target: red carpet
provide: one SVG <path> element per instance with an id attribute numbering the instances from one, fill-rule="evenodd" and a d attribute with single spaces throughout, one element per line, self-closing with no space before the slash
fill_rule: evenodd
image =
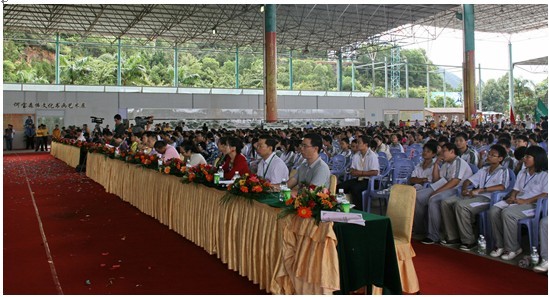
<path id="1" fill-rule="evenodd" d="M 219 260 L 150 217 L 113 195 L 107 194 L 102 187 L 49 155 L 44 154 L 4 155 L 4 294 L 57 294 L 38 228 L 38 224 L 24 176 L 23 166 L 25 166 L 39 211 L 62 289 L 64 294 L 266 294 L 258 286 L 231 270 Z"/>
<path id="2" fill-rule="evenodd" d="M 113 195 L 107 194 L 102 187 L 63 163 L 46 154 L 4 155 L 4 294 L 57 294 L 47 260 L 30 195 L 25 179 L 25 167 L 40 214 L 62 290 L 64 294 L 266 294 L 263 290 L 235 272 L 230 270 L 219 260 L 150 217 Z M 436 245 L 424 245 L 414 241 L 414 248 L 417 255 L 414 259 L 422 294 L 534 294 L 547 295 L 547 274 L 540 274 L 486 258 Z"/>
<path id="3" fill-rule="evenodd" d="M 429 294 L 446 295 L 451 294 L 470 295 L 491 294 L 504 295 L 508 294 L 517 295 L 548 295 L 548 281 L 547 274 L 539 274 L 532 271 L 477 255 L 437 245 L 426 245 L 413 240 L 413 247 L 416 253 L 414 264 L 420 283 L 421 294 Z"/>

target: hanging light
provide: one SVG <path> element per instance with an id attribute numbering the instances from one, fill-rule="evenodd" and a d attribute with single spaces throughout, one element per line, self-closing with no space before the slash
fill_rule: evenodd
<path id="1" fill-rule="evenodd" d="M 212 29 L 212 33 L 213 35 L 217 34 L 217 32 L 216 27 L 213 27 Z"/>
<path id="2" fill-rule="evenodd" d="M 263 13 L 265 9 L 265 7 L 266 6 L 262 5 L 260 7 L 260 12 L 262 12 Z"/>

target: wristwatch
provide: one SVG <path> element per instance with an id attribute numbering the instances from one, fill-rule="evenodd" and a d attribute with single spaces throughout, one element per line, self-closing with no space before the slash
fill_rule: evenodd
<path id="1" fill-rule="evenodd" d="M 487 190 L 487 188 L 485 187 L 483 187 L 483 191 L 486 192 Z"/>

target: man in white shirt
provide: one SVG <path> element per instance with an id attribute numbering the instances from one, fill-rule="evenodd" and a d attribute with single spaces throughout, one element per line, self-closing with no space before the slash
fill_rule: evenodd
<path id="1" fill-rule="evenodd" d="M 369 144 L 371 141 L 371 137 L 364 135 L 360 135 L 357 139 L 358 151 L 352 158 L 350 169 L 350 175 L 355 178 L 346 181 L 339 185 L 338 184 L 338 189 L 343 189 L 345 193 L 351 193 L 352 202 L 356 205 L 357 209 L 363 209 L 362 196 L 362 191 L 367 190 L 369 186 L 369 176 L 378 176 L 380 169 L 378 155 L 369 148 Z"/>
<path id="2" fill-rule="evenodd" d="M 427 225 L 427 235 L 421 242 L 425 244 L 432 244 L 440 241 L 441 214 L 440 209 L 440 202 L 455 195 L 455 189 L 471 176 L 472 172 L 468 163 L 462 159 L 458 157 L 456 153 L 458 150 L 455 144 L 451 143 L 446 143 L 442 146 L 441 155 L 437 160 L 433 168 L 433 182 L 428 188 L 417 191 L 414 221 L 414 229 L 416 233 L 423 233 Z M 439 170 L 439 165 L 443 161 L 445 162 Z M 427 216 L 424 214 L 427 210 Z"/>
<path id="3" fill-rule="evenodd" d="M 436 159 L 438 148 L 438 143 L 435 141 L 428 141 L 423 147 L 422 155 L 423 161 L 415 166 L 414 170 L 411 175 L 410 182 L 412 184 L 418 189 L 423 189 L 423 185 L 428 182 L 428 183 L 432 182 L 432 174 L 434 166 Z"/>
<path id="4" fill-rule="evenodd" d="M 76 130 L 77 134 L 77 139 L 75 140 L 79 141 L 86 142 L 86 138 L 83 135 L 83 131 L 80 129 L 78 129 Z"/>
<path id="5" fill-rule="evenodd" d="M 468 137 L 466 133 L 462 132 L 456 134 L 455 140 L 455 144 L 458 149 L 460 157 L 467 162 L 476 166 L 479 167 L 479 157 L 478 153 L 467 145 Z"/>
<path id="6" fill-rule="evenodd" d="M 274 185 L 280 184 L 283 179 L 287 181 L 289 175 L 289 171 L 284 161 L 277 156 L 273 151 L 277 143 L 275 139 L 268 135 L 261 135 L 257 143 L 257 152 L 262 159 L 258 164 L 258 168 L 257 175 L 266 179 L 270 181 Z"/>
<path id="7" fill-rule="evenodd" d="M 506 151 L 504 147 L 496 144 L 491 147 L 487 157 L 488 167 L 483 167 L 475 174 L 468 179 L 464 181 L 461 193 L 441 202 L 441 211 L 447 236 L 447 240 L 441 243 L 448 245 L 461 243 L 460 249 L 465 250 L 470 250 L 476 246 L 476 237 L 472 227 L 477 214 L 488 209 L 492 192 L 505 190 L 509 184 L 509 170 L 501 165 L 506 156 Z M 474 189 L 468 189 L 469 185 L 473 185 Z"/>

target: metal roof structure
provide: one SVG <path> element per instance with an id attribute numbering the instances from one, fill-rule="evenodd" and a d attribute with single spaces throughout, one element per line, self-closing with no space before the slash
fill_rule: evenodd
<path id="1" fill-rule="evenodd" d="M 260 6 L 255 4 L 229 4 L 225 5 L 203 4 L 139 4 L 135 5 L 123 4 L 64 5 L 50 4 L 35 4 L 31 5 L 5 4 L 3 16 L 4 32 L 23 32 L 50 35 L 57 33 L 78 34 L 82 36 L 97 35 L 118 38 L 140 37 L 150 40 L 160 39 L 179 44 L 191 42 L 224 43 L 237 46 L 262 46 L 264 21 Z M 414 37 L 418 27 L 436 27 L 462 29 L 462 22 L 455 17 L 461 10 L 461 4 L 318 4 L 277 4 L 277 43 L 279 47 L 292 49 L 328 50 L 353 49 L 361 43 L 375 44 L 381 42 L 397 43 Z M 538 4 L 497 5 L 489 4 L 477 4 L 475 8 L 475 30 L 484 32 L 515 33 L 547 27 L 548 5 Z"/>
<path id="2" fill-rule="evenodd" d="M 548 56 L 544 56 L 546 57 L 542 57 L 516 62 L 512 64 L 514 65 L 524 65 L 533 66 L 548 65 Z"/>

